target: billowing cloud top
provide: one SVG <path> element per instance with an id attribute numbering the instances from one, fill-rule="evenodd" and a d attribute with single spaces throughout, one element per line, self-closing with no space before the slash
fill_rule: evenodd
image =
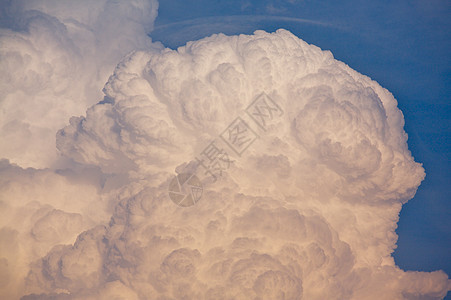
<path id="1" fill-rule="evenodd" d="M 86 117 L 73 117 L 68 126 L 58 132 L 56 145 L 63 155 L 81 165 L 97 167 L 115 181 L 104 180 L 98 193 L 111 205 L 116 203 L 110 223 L 96 226 L 79 235 L 73 246 L 56 246 L 50 252 L 34 262 L 25 284 L 26 299 L 45 299 L 54 296 L 72 299 L 106 299 L 114 295 L 129 299 L 399 299 L 443 298 L 451 285 L 444 272 L 404 272 L 395 265 L 392 256 L 396 241 L 395 229 L 401 205 L 413 196 L 424 175 L 423 168 L 414 161 L 407 147 L 402 115 L 393 96 L 375 82 L 334 59 L 331 53 L 307 44 L 284 29 L 271 34 L 257 30 L 254 35 L 227 36 L 215 35 L 174 50 L 135 51 L 120 63 L 104 88 L 105 98 L 87 110 Z M 196 205 L 184 208 L 176 205 L 169 199 L 167 189 L 175 171 L 182 172 L 208 149 L 211 141 L 229 155 L 228 165 L 216 182 L 205 184 L 202 198 Z M 48 236 L 44 229 L 55 220 L 66 220 L 64 224 L 82 227 L 83 221 L 59 211 L 50 211 L 36 221 L 34 236 L 46 240 Z M 252 144 L 240 151 L 226 143 L 230 127 L 238 119 L 244 122 L 251 133 Z M 272 108 L 257 106 L 270 120 L 262 126 L 260 116 L 251 111 L 261 95 Z M 206 175 L 202 168 L 198 176 Z"/>

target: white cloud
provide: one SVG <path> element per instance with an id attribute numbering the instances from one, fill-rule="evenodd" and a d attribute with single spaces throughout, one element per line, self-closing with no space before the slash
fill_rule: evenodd
<path id="1" fill-rule="evenodd" d="M 156 15 L 156 2 L 135 1 L 122 4 L 114 1 L 84 2 L 16 1 L 2 10 L 13 16 L 11 29 L 2 29 L 2 65 L 7 67 L 2 79 L 1 105 L 6 117 L 1 119 L 1 135 L 5 140 L 0 153 L 11 161 L 0 161 L 0 294 L 3 298 L 46 299 L 277 299 L 395 299 L 443 298 L 451 284 L 444 272 L 404 272 L 395 265 L 391 254 L 396 246 L 396 225 L 401 206 L 413 196 L 424 175 L 423 167 L 414 161 L 407 147 L 402 115 L 393 96 L 375 82 L 334 59 L 331 53 L 305 43 L 284 29 L 271 34 L 259 30 L 253 35 L 230 36 L 216 35 L 186 45 L 176 50 L 163 49 L 146 37 Z M 216 183 L 205 184 L 202 199 L 196 205 L 184 208 L 177 206 L 169 199 L 167 189 L 174 173 L 196 158 L 213 139 L 228 151 L 233 162 Z M 245 119 L 259 137 L 240 157 L 220 141 L 220 135 L 237 116 Z M 246 108 L 263 91 L 283 110 L 263 131 L 246 113 Z M 54 164 L 53 137 L 71 116 L 104 98 L 88 109 L 85 117 L 72 117 L 69 124 L 58 132 L 56 145 L 63 157 L 58 163 L 59 169 L 22 169 L 26 166 L 44 167 Z M 118 59 L 133 49 L 138 50 L 124 57 L 100 94 L 100 86 Z"/>
<path id="2" fill-rule="evenodd" d="M 132 50 L 159 48 L 158 44 L 153 44 L 147 34 L 152 28 L 157 12 L 158 2 L 140 0 L 120 3 L 116 1 L 3 1 L 0 7 L 1 26 L 0 31 L 0 201 L 0 298 L 15 299 L 24 293 L 25 277 L 29 271 L 31 262 L 43 256 L 56 244 L 72 244 L 79 233 L 99 223 L 107 221 L 117 197 L 117 193 L 111 196 L 110 192 L 123 182 L 123 178 L 102 175 L 97 168 L 77 166 L 67 161 L 58 161 L 55 139 L 56 131 L 66 125 L 71 116 L 84 114 L 87 108 L 102 99 L 102 88 L 119 60 Z M 21 169 L 27 167 L 43 168 L 57 166 L 63 170 L 45 169 Z M 119 288 L 113 285 L 106 288 L 112 291 Z"/>
<path id="3" fill-rule="evenodd" d="M 121 293 L 130 293 L 140 298 L 243 299 L 320 299 L 391 299 L 442 298 L 451 284 L 444 272 L 404 272 L 395 265 L 391 255 L 396 243 L 395 229 L 401 205 L 413 196 L 424 175 L 422 167 L 414 161 L 407 147 L 402 115 L 393 96 L 375 82 L 333 59 L 331 54 L 305 43 L 285 30 L 270 34 L 259 31 L 251 36 L 233 36 L 215 35 L 174 50 L 133 53 L 121 62 L 105 88 L 107 102 L 90 107 L 86 117 L 71 119 L 71 125 L 58 132 L 58 146 L 64 155 L 80 163 L 99 166 L 105 173 L 126 173 L 130 181 L 108 226 L 96 227 L 82 234 L 74 245 L 56 248 L 35 264 L 28 278 L 27 293 L 65 293 L 74 298 L 84 297 L 112 285 Z M 218 182 L 205 187 L 202 201 L 185 209 L 174 205 L 168 198 L 167 187 L 175 168 L 192 160 L 238 116 L 243 116 L 246 107 L 261 92 L 267 93 L 285 112 L 265 132 L 253 125 L 260 137 L 241 157 L 233 156 L 234 162 Z"/>
<path id="4" fill-rule="evenodd" d="M 2 70 L 0 84 L 0 101 L 2 108 L 0 120 L 0 132 L 2 139 L 0 146 L 0 158 L 5 158 L 24 167 L 48 167 L 53 165 L 57 157 L 55 149 L 55 132 L 66 124 L 70 116 L 83 114 L 88 107 L 97 102 L 102 95 L 101 89 L 119 60 L 131 50 L 155 47 L 146 33 L 150 31 L 157 13 L 158 2 L 151 0 L 139 0 L 120 3 L 116 1 L 105 0 L 99 1 L 39 1 L 11 1 L 2 5 L 1 13 L 4 17 L 7 28 L 0 28 L 0 64 Z"/>

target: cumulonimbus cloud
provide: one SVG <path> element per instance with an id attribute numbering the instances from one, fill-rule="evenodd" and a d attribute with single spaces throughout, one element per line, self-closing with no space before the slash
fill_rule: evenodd
<path id="1" fill-rule="evenodd" d="M 414 161 L 407 147 L 407 136 L 403 130 L 403 117 L 392 95 L 369 78 L 358 73 L 333 58 L 332 54 L 304 42 L 285 30 L 270 33 L 258 31 L 253 35 L 228 36 L 216 35 L 186 45 L 176 50 L 138 51 L 127 56 L 118 66 L 105 87 L 105 100 L 87 110 L 86 117 L 71 118 L 70 125 L 58 132 L 57 145 L 62 154 L 80 164 L 99 167 L 103 174 L 120 174 L 125 179 L 111 221 L 82 233 L 73 246 L 58 246 L 33 264 L 26 282 L 27 300 L 56 295 L 76 299 L 99 298 L 114 294 L 129 299 L 395 299 L 443 298 L 451 284 L 444 272 L 405 272 L 396 266 L 391 254 L 396 246 L 396 225 L 401 206 L 413 196 L 424 175 L 422 166 Z M 186 208 L 177 206 L 169 200 L 167 189 L 174 172 L 200 155 L 212 140 L 230 153 L 231 163 L 217 181 L 205 187 L 201 202 Z M 238 116 L 255 132 L 255 142 L 237 156 L 219 137 Z M 249 105 L 262 94 L 281 109 L 266 128 L 261 128 L 248 112 Z"/>

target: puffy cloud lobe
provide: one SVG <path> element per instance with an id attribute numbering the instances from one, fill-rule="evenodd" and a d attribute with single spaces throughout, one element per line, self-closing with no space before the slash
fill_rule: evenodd
<path id="1" fill-rule="evenodd" d="M 32 299 L 46 298 L 55 293 L 73 299 L 116 292 L 131 298 L 179 299 L 183 297 L 195 299 L 407 299 L 444 297 L 451 284 L 444 272 L 405 272 L 396 267 L 391 255 L 396 243 L 395 229 L 401 205 L 413 196 L 424 175 L 423 169 L 413 159 L 407 147 L 402 115 L 393 96 L 375 82 L 333 59 L 332 55 L 306 43 L 284 30 L 271 34 L 259 31 L 251 36 L 233 36 L 215 35 L 174 50 L 138 51 L 124 58 L 105 87 L 105 99 L 88 110 L 86 117 L 73 118 L 70 125 L 58 132 L 57 145 L 62 154 L 82 164 L 99 166 L 105 173 L 122 174 L 130 180 L 119 196 L 120 200 L 108 226 L 95 227 L 80 236 L 74 246 L 57 247 L 34 265 L 28 279 L 27 291 Z M 167 186 L 175 168 L 190 161 L 262 92 L 267 93 L 285 113 L 265 131 L 259 130 L 260 138 L 240 157 L 234 157 L 234 162 L 221 179 L 205 189 L 202 200 L 193 207 L 181 208 L 168 201 Z"/>
<path id="2" fill-rule="evenodd" d="M 0 146 L 0 157 L 25 167 L 51 167 L 57 158 L 55 147 L 55 132 L 66 124 L 70 116 L 82 114 L 101 97 L 101 89 L 119 59 L 132 50 L 156 47 L 147 35 L 152 28 L 157 11 L 158 3 L 152 0 L 142 0 L 122 2 L 105 0 L 99 1 L 24 1 L 18 0 L 5 2 L 0 9 L 0 15 L 4 16 L 3 28 L 0 29 L 0 64 L 1 68 L 0 93 L 0 101 L 2 108 L 0 120 L 0 133 L 3 141 Z"/>
<path id="3" fill-rule="evenodd" d="M 25 280 L 30 268 L 30 263 L 44 256 L 55 246 L 59 244 L 71 244 L 81 232 L 87 230 L 97 223 L 108 221 L 109 202 L 114 203 L 114 197 L 109 196 L 105 189 L 100 195 L 100 182 L 104 181 L 96 170 L 85 170 L 80 173 L 46 170 L 24 169 L 12 165 L 6 161 L 0 161 L 0 262 L 2 266 L 0 273 L 0 294 L 3 299 L 17 299 L 23 291 Z M 104 187 L 109 186 L 106 181 Z"/>
<path id="4" fill-rule="evenodd" d="M 155 97 L 152 89 L 147 80 L 140 77 L 139 65 L 147 61 L 149 54 L 139 53 L 126 59 L 132 69 L 127 69 L 121 64 L 116 70 L 117 80 L 110 85 L 105 86 L 106 96 L 103 104 L 91 107 L 87 113 L 90 117 L 71 118 L 71 126 L 59 132 L 57 142 L 58 148 L 76 161 L 96 165 L 102 160 L 101 167 L 106 172 L 118 173 L 122 170 L 129 171 L 159 163 L 163 164 L 167 159 L 167 153 L 181 151 L 183 147 L 177 147 L 177 142 L 182 141 L 182 136 L 176 129 L 163 103 L 149 101 L 149 97 Z M 91 139 L 90 135 L 95 135 L 95 139 Z M 98 119 L 99 115 L 106 116 Z M 86 147 L 86 143 L 92 146 Z M 111 99 L 115 99 L 113 104 Z"/>

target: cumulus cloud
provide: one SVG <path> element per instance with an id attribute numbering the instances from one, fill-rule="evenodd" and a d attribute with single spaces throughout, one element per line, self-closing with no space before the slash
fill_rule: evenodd
<path id="1" fill-rule="evenodd" d="M 42 0 L 34 1 L 16 0 L 18 1 L 2 1 L 0 12 L 2 21 L 0 32 L 0 66 L 1 70 L 0 91 L 0 101 L 2 108 L 0 120 L 0 132 L 2 139 L 0 146 L 0 158 L 7 158 L 11 161 L 25 167 L 48 167 L 53 165 L 57 157 L 55 149 L 55 132 L 66 124 L 71 116 L 84 114 L 85 110 L 101 98 L 101 89 L 119 60 L 131 50 L 156 47 L 147 35 L 152 28 L 157 12 L 158 2 L 151 0 L 142 0 L 122 2 L 108 0 L 94 1 L 47 1 Z"/>
<path id="2" fill-rule="evenodd" d="M 137 50 L 122 58 L 99 96 L 95 83 L 90 94 L 85 92 L 86 106 L 94 103 L 83 116 L 71 117 L 68 125 L 57 132 L 56 145 L 65 162 L 60 169 L 24 169 L 4 159 L 0 165 L 1 216 L 0 253 L 0 296 L 10 298 L 35 299 L 422 299 L 441 299 L 451 287 L 451 283 L 444 272 L 405 272 L 396 266 L 391 255 L 396 246 L 396 225 L 402 204 L 412 198 L 424 176 L 423 167 L 415 162 L 408 149 L 403 117 L 392 94 L 373 81 L 334 59 L 331 53 L 308 44 L 284 30 L 273 33 L 258 31 L 251 35 L 228 36 L 216 34 L 171 51 L 146 43 L 129 46 Z M 88 27 L 117 15 L 125 7 L 108 1 L 98 3 L 89 10 L 76 5 L 69 15 L 57 2 L 49 6 L 37 1 L 29 7 L 62 24 L 84 24 Z M 205 185 L 201 200 L 191 207 L 176 206 L 168 197 L 168 187 L 175 173 L 195 172 Z M 226 168 L 214 183 L 203 168 L 192 166 L 212 141 L 230 156 Z M 252 142 L 235 153 L 226 140 L 233 120 L 242 120 L 253 134 Z M 126 21 L 143 2 L 132 2 L 122 15 Z M 263 126 L 253 108 L 272 116 Z M 94 77 L 89 73 L 80 73 L 82 88 Z M 57 86 L 51 82 L 42 89 L 51 95 Z M 40 84 L 40 77 L 30 78 L 30 85 Z M 78 31 L 77 36 L 85 42 L 87 33 Z M 68 114 L 73 108 L 67 103 L 62 105 Z M 15 4 L 9 9 L 20 9 L 23 5 Z M 45 156 L 39 161 L 45 165 L 48 160 Z M 14 55 L 3 61 L 10 64 Z M 103 12 L 105 18 L 95 17 Z M 11 35 L 22 36 L 10 30 Z"/>
<path id="3" fill-rule="evenodd" d="M 62 154 L 81 164 L 98 166 L 105 173 L 123 174 L 130 180 L 109 223 L 91 229 L 80 235 L 74 245 L 56 247 L 33 265 L 25 286 L 30 299 L 55 295 L 78 299 L 114 292 L 124 298 L 181 299 L 408 299 L 444 297 L 451 284 L 444 272 L 404 272 L 396 266 L 391 256 L 396 244 L 395 228 L 401 206 L 413 196 L 424 175 L 423 167 L 414 161 L 407 147 L 402 115 L 393 96 L 375 82 L 338 61 L 328 52 L 306 43 L 284 30 L 271 34 L 259 31 L 252 35 L 231 36 L 217 35 L 190 43 L 176 50 L 138 51 L 126 57 L 118 66 L 105 87 L 105 101 L 89 108 L 86 117 L 71 118 L 71 124 L 58 132 L 57 145 Z M 240 156 L 231 154 L 234 160 L 218 181 L 206 186 L 201 201 L 188 208 L 177 207 L 168 199 L 167 188 L 174 172 L 192 160 L 238 116 L 245 118 L 248 105 L 263 92 L 284 111 L 266 130 L 252 125 L 259 138 Z"/>

